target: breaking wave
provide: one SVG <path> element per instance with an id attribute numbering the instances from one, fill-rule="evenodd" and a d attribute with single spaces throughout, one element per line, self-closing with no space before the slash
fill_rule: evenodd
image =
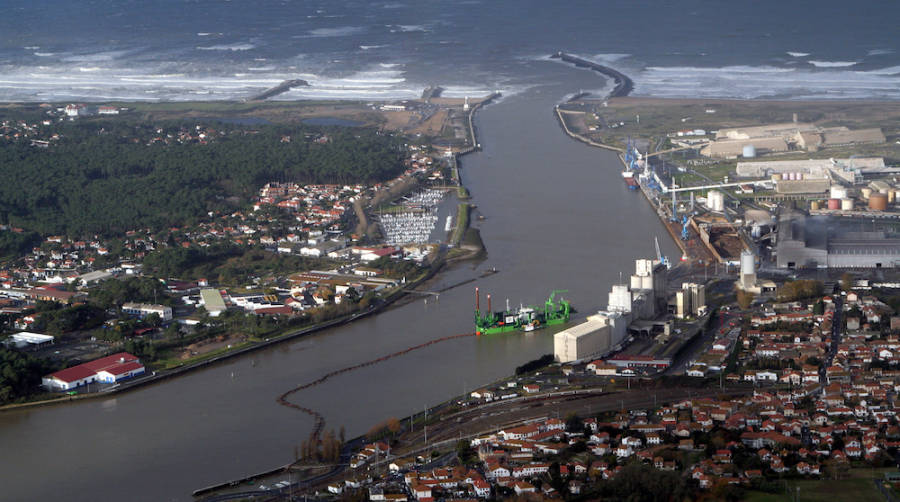
<path id="1" fill-rule="evenodd" d="M 685 98 L 693 97 L 743 99 L 767 98 L 772 99 L 900 99 L 900 70 L 898 66 L 867 71 L 856 71 L 839 67 L 824 69 L 779 68 L 768 66 L 728 66 L 717 68 L 678 67 L 649 67 L 632 75 L 635 82 L 634 95 L 658 97 Z"/>
<path id="2" fill-rule="evenodd" d="M 224 44 L 208 46 L 199 46 L 195 48 L 199 50 L 212 51 L 245 51 L 254 49 L 257 47 L 253 44 L 249 43 L 237 43 L 233 44 Z"/>
<path id="3" fill-rule="evenodd" d="M 854 66 L 860 63 L 857 61 L 815 61 L 811 60 L 807 62 L 815 67 L 824 68 L 834 68 L 847 67 Z"/>
<path id="4" fill-rule="evenodd" d="M 313 37 L 340 37 L 353 35 L 361 33 L 365 31 L 365 29 L 361 27 L 351 26 L 344 26 L 346 27 L 324 28 L 318 28 L 309 31 L 309 35 Z"/>

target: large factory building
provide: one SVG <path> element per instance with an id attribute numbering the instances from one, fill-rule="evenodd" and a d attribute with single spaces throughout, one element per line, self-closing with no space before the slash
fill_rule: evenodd
<path id="1" fill-rule="evenodd" d="M 780 268 L 895 268 L 900 267 L 900 238 L 888 236 L 884 231 L 856 228 L 836 219 L 825 216 L 808 216 L 804 213 L 794 210 L 786 210 L 780 214 L 778 224 L 776 265 Z"/>
<path id="2" fill-rule="evenodd" d="M 601 357 L 610 352 L 625 339 L 628 325 L 634 320 L 653 318 L 665 303 L 667 272 L 666 266 L 655 260 L 640 259 L 635 261 L 635 273 L 631 276 L 628 284 L 613 285 L 610 292 L 607 310 L 588 317 L 585 322 L 554 335 L 554 351 L 555 359 L 560 362 L 570 362 L 590 358 Z"/>
<path id="3" fill-rule="evenodd" d="M 555 334 L 554 339 L 554 357 L 559 362 L 570 362 L 589 358 L 600 357 L 608 353 L 624 339 L 627 331 L 627 317 L 618 312 L 601 312 L 587 318 L 585 322 Z"/>

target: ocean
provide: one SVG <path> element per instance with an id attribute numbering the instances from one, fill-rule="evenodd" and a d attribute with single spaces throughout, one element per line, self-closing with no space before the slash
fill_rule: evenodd
<path id="1" fill-rule="evenodd" d="M 543 0 L 384 1 L 116 0 L 4 0 L 0 20 L 0 101 L 222 100 L 243 99 L 287 79 L 306 79 L 311 86 L 293 89 L 274 99 L 342 99 L 371 100 L 416 98 L 428 85 L 440 85 L 448 97 L 477 96 L 498 90 L 509 96 L 554 78 L 552 53 L 561 50 L 615 67 L 635 80 L 635 96 L 672 97 L 900 100 L 900 46 L 896 33 L 900 3 L 869 1 L 721 2 L 701 0 L 666 2 L 645 0 L 548 2 Z M 598 74 L 597 93 L 606 85 Z"/>

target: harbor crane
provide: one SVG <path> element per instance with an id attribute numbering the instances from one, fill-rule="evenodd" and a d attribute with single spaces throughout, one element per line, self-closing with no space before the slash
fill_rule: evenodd
<path id="1" fill-rule="evenodd" d="M 545 314 L 548 315 L 557 308 L 554 302 L 554 298 L 559 294 L 560 295 L 569 291 L 567 290 L 553 290 L 550 295 L 548 299 L 545 303 Z"/>
<path id="2" fill-rule="evenodd" d="M 682 222 L 681 240 L 688 240 L 689 238 L 689 221 L 690 221 L 687 215 L 683 215 Z"/>
<path id="3" fill-rule="evenodd" d="M 661 252 L 657 237 L 654 237 L 654 241 L 657 260 L 664 265 L 665 265 L 667 269 L 671 268 L 670 262 L 668 261 L 667 257 L 663 256 Z"/>

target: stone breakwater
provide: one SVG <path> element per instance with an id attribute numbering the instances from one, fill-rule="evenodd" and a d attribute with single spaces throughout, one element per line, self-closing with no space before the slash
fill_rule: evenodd
<path id="1" fill-rule="evenodd" d="M 634 90 L 634 83 L 629 77 L 614 69 L 582 58 L 568 54 L 560 51 L 550 57 L 560 59 L 566 62 L 571 63 L 578 67 L 589 68 L 613 79 L 615 84 L 613 89 L 606 98 L 620 97 L 624 97 Z"/>

